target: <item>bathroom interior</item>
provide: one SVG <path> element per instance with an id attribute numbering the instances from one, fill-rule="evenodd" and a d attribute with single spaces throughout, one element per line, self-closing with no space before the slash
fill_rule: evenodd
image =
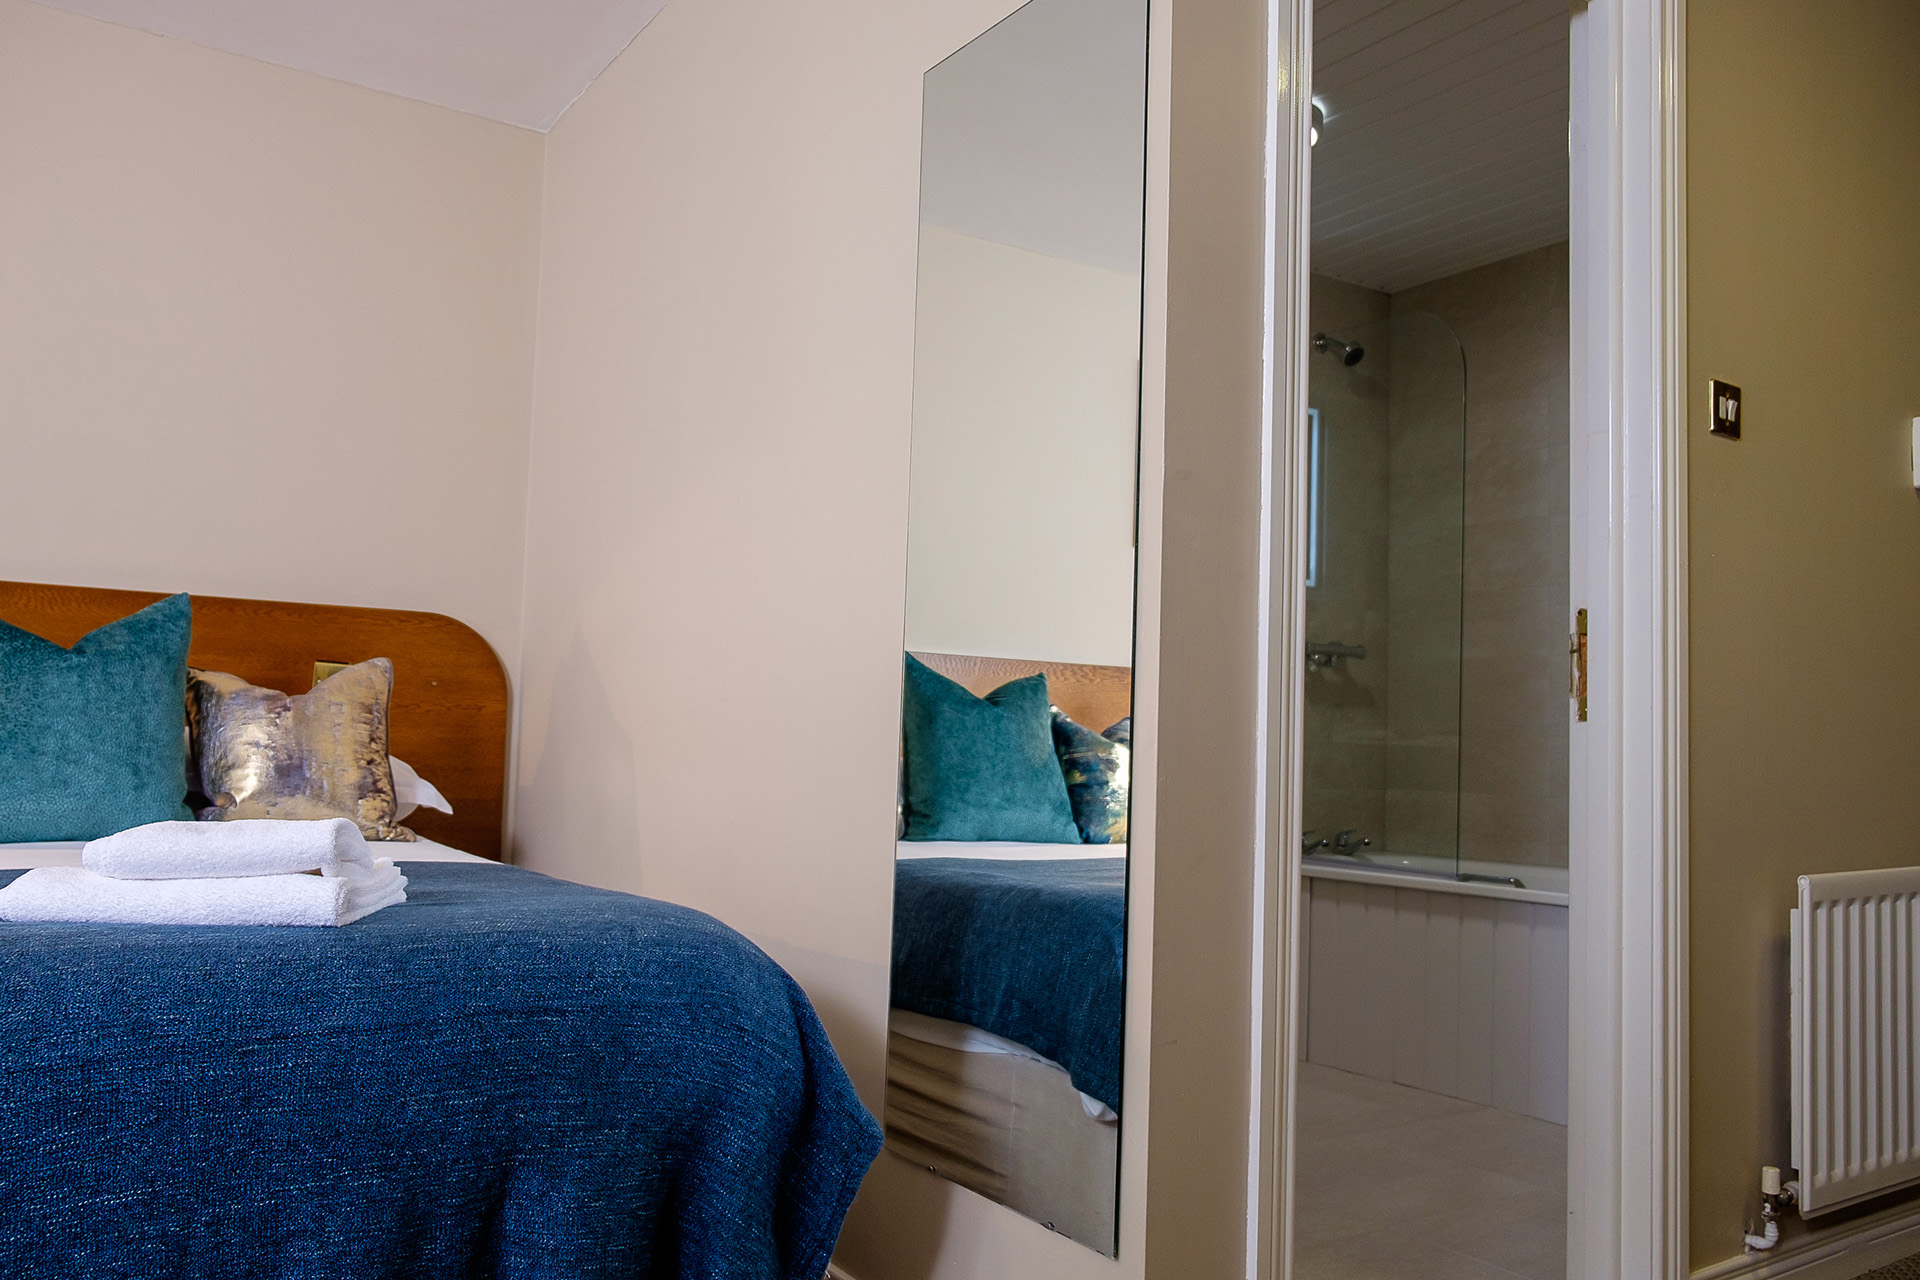
<path id="1" fill-rule="evenodd" d="M 1312 263 L 1309 371 L 1301 1049 L 1297 1089 L 1295 1275 L 1307 1280 L 1427 1276 L 1559 1278 L 1565 1275 L 1568 953 L 1568 742 L 1570 717 L 1569 482 L 1568 9 L 1556 0 L 1479 5 L 1423 0 L 1320 0 L 1315 9 Z"/>

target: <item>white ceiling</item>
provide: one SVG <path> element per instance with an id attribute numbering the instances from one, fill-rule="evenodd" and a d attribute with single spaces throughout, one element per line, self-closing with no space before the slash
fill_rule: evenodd
<path id="1" fill-rule="evenodd" d="M 1327 125 L 1313 155 L 1314 270 L 1377 289 L 1397 290 L 1567 238 L 1568 18 L 1564 0 L 1315 0 L 1315 88 Z M 1144 114 L 1144 4 L 1139 0 L 1034 0 L 928 75 L 922 217 L 954 229 L 1062 257 L 1138 270 Z M 664 6 L 667 0 L 41 0 L 67 10 L 533 129 L 546 130 Z"/>
<path id="2" fill-rule="evenodd" d="M 1315 271 L 1390 293 L 1563 240 L 1568 236 L 1569 17 L 1566 0 L 1315 0 L 1314 93 L 1327 122 L 1312 156 L 1312 257 Z"/>
<path id="3" fill-rule="evenodd" d="M 61 9 L 532 129 L 547 129 L 664 6 L 667 0 L 41 0 Z"/>
<path id="4" fill-rule="evenodd" d="M 931 70 L 925 77 L 920 219 L 970 235 L 1074 261 L 1135 273 L 1140 271 L 1143 229 L 1146 84 L 1146 0 L 1033 0 Z"/>

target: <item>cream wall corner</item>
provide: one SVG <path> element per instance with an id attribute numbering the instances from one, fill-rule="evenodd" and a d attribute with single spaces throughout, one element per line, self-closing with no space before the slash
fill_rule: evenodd
<path id="1" fill-rule="evenodd" d="M 538 870 L 689 904 L 740 928 L 801 981 L 869 1107 L 882 1109 L 912 396 L 921 85 L 925 71 L 1016 7 L 1015 0 L 956 0 L 926 7 L 838 0 L 800 10 L 746 0 L 670 5 L 550 133 L 530 498 L 523 707 L 515 836 L 519 861 Z M 883 1152 L 842 1234 L 838 1263 L 857 1280 L 1072 1277 L 1140 1273 L 1139 1235 L 1124 1268 Z"/>
<path id="2" fill-rule="evenodd" d="M 761 942 L 808 987 L 868 1103 L 878 1109 L 891 904 L 892 817 L 903 613 L 921 74 L 1013 6 L 1007 0 L 928 7 L 845 0 L 800 9 L 734 0 L 669 6 L 550 132 L 530 498 L 517 850 L 523 865 L 706 909 Z"/>

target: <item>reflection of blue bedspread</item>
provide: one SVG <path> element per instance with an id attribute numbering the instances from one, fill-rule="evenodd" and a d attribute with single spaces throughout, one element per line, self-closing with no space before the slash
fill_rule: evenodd
<path id="1" fill-rule="evenodd" d="M 819 1280 L 848 1203 L 881 1142 L 802 992 L 776 965 L 734 931 L 695 911 L 493 865 L 410 863 L 409 902 L 340 929 L 0 923 L 0 1273 L 69 1277 L 655 1277 Z"/>
<path id="2" fill-rule="evenodd" d="M 1119 1110 L 1123 996 L 1125 858 L 1115 858 L 1015 861 L 957 858 L 908 859 L 897 862 L 891 1003 L 909 1011 L 977 1026 L 1027 1046 L 1064 1065 L 1079 1090 Z"/>

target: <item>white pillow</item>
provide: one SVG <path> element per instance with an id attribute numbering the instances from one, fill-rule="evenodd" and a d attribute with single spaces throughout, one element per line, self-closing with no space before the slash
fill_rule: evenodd
<path id="1" fill-rule="evenodd" d="M 448 801 L 431 783 L 421 778 L 413 768 L 398 758 L 389 756 L 396 802 L 395 822 L 401 821 L 418 807 L 433 809 L 451 815 L 453 811 Z"/>

